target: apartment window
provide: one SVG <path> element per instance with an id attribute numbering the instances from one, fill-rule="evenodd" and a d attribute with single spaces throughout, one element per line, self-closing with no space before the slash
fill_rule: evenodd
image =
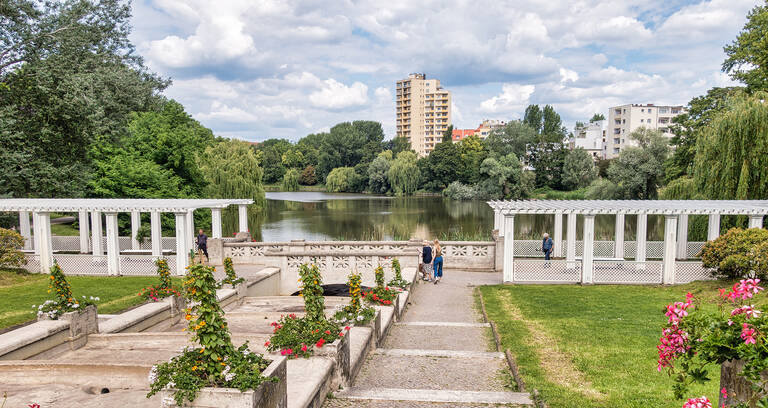
<path id="1" fill-rule="evenodd" d="M 645 111 L 645 109 L 641 109 L 641 112 L 644 113 Z"/>
<path id="2" fill-rule="evenodd" d="M 619 134 L 621 133 L 621 129 L 619 128 L 615 128 L 614 130 L 614 134 Z"/>
<path id="3" fill-rule="evenodd" d="M 668 109 L 666 108 L 659 108 L 658 113 L 660 114 L 664 114 L 668 113 Z"/>
<path id="4" fill-rule="evenodd" d="M 614 154 L 618 154 L 620 152 L 620 148 L 614 148 L 613 151 Z"/>
<path id="5" fill-rule="evenodd" d="M 623 113 L 626 113 L 626 109 L 623 109 Z"/>
<path id="6" fill-rule="evenodd" d="M 672 108 L 672 109 L 671 113 L 673 114 L 677 114 L 681 112 L 680 108 Z"/>
<path id="7" fill-rule="evenodd" d="M 644 119 L 641 119 L 641 123 L 644 123 Z"/>
<path id="8" fill-rule="evenodd" d="M 615 109 L 615 113 L 616 115 L 620 115 L 621 113 L 621 109 Z"/>
<path id="9" fill-rule="evenodd" d="M 620 138 L 614 138 L 613 141 L 614 144 L 620 144 Z"/>
<path id="10" fill-rule="evenodd" d="M 621 143 L 624 144 L 625 143 L 625 139 L 621 139 Z"/>

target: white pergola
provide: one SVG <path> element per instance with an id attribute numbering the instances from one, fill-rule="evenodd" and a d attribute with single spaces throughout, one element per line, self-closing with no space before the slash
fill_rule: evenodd
<path id="1" fill-rule="evenodd" d="M 29 215 L 32 214 L 35 240 L 34 251 L 40 258 L 41 272 L 47 272 L 53 264 L 53 253 L 50 214 L 58 212 L 75 212 L 79 213 L 80 253 L 91 252 L 94 257 L 104 257 L 102 245 L 102 213 L 106 220 L 106 255 L 109 275 L 120 275 L 117 214 L 122 213 L 131 213 L 131 247 L 135 250 L 139 249 L 139 243 L 136 238 L 140 225 L 140 213 L 145 212 L 151 213 L 151 231 L 152 257 L 162 257 L 160 213 L 175 213 L 176 227 L 176 272 L 180 275 L 184 275 L 188 260 L 187 254 L 194 244 L 194 225 L 193 210 L 207 208 L 212 210 L 212 238 L 222 238 L 221 210 L 231 205 L 238 205 L 239 231 L 244 232 L 248 231 L 247 218 L 247 206 L 254 201 L 250 199 L 96 199 L 74 198 L 72 199 L 0 199 L 0 212 L 19 212 L 20 232 L 25 239 L 25 249 L 30 249 L 32 234 Z M 91 244 L 89 249 L 89 213 L 92 227 L 91 236 Z"/>
<path id="2" fill-rule="evenodd" d="M 687 247 L 688 215 L 709 215 L 707 240 L 713 240 L 719 236 L 721 215 L 744 215 L 749 217 L 749 228 L 763 227 L 763 218 L 768 212 L 768 200 L 518 200 L 516 201 L 491 201 L 487 203 L 494 211 L 494 229 L 498 230 L 498 237 L 504 237 L 504 282 L 514 282 L 514 222 L 516 214 L 552 214 L 556 218 L 553 235 L 555 257 L 562 257 L 563 223 L 562 216 L 567 214 L 567 261 L 575 263 L 576 233 L 576 215 L 584 216 L 583 235 L 584 246 L 582 262 L 583 282 L 592 283 L 594 255 L 594 216 L 601 214 L 614 214 L 616 223 L 614 253 L 615 258 L 624 258 L 624 219 L 626 214 L 637 215 L 637 245 L 635 262 L 646 262 L 647 215 L 665 215 L 665 224 L 662 283 L 672 283 L 675 275 L 675 260 L 678 256 L 684 259 Z"/>

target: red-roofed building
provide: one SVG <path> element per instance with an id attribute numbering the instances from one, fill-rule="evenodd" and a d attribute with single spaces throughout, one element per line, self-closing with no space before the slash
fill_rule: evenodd
<path id="1" fill-rule="evenodd" d="M 452 141 L 459 141 L 465 138 L 473 135 L 477 135 L 481 139 L 485 139 L 489 135 L 491 131 L 495 129 L 500 128 L 506 125 L 506 121 L 492 120 L 485 120 L 475 129 L 454 129 L 452 135 Z"/>
<path id="2" fill-rule="evenodd" d="M 459 141 L 463 139 L 472 135 L 474 135 L 477 130 L 478 129 L 453 129 L 452 134 L 452 140 L 455 141 Z"/>

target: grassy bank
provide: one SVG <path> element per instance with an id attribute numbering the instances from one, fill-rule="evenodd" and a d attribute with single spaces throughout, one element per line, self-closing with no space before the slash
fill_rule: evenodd
<path id="1" fill-rule="evenodd" d="M 326 188 L 324 184 L 317 184 L 311 186 L 303 185 L 299 185 L 299 190 L 297 191 L 304 192 L 326 192 Z M 276 183 L 274 184 L 265 184 L 263 187 L 266 192 L 281 192 L 283 191 L 281 183 Z"/>
<path id="2" fill-rule="evenodd" d="M 24 273 L 13 270 L 0 269 L 0 330 L 18 324 L 36 319 L 36 311 L 32 305 L 39 305 L 52 296 L 47 293 L 48 287 L 49 275 Z M 99 313 L 108 314 L 115 313 L 143 302 L 142 298 L 137 295 L 140 289 L 160 282 L 158 277 L 101 277 L 69 276 L 68 280 L 76 297 L 87 296 L 100 297 L 97 303 Z"/>
<path id="3" fill-rule="evenodd" d="M 711 302 L 706 307 L 714 307 L 718 287 L 728 286 L 717 282 L 696 282 L 673 287 L 544 285 L 490 286 L 481 288 L 490 319 L 497 323 L 504 347 L 512 351 L 529 390 L 538 389 L 550 407 L 612 407 L 680 407 L 684 401 L 674 400 L 672 389 L 673 380 L 667 374 L 656 372 L 657 346 L 662 325 L 667 321 L 662 311 L 667 303 L 682 300 L 688 291 Z M 692 387 L 688 396 L 695 397 L 705 395 L 716 402 L 718 395 L 719 369 L 712 369 L 710 375 L 713 380 L 705 386 Z"/>

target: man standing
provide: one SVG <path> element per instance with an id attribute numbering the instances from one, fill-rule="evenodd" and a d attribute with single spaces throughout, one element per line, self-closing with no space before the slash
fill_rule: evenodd
<path id="1" fill-rule="evenodd" d="M 544 257 L 545 261 L 548 261 L 550 260 L 550 258 L 553 248 L 553 242 L 551 238 L 549 237 L 548 233 L 543 234 L 542 251 L 544 253 Z M 548 262 L 546 262 L 545 265 L 546 267 L 550 266 Z"/>
<path id="2" fill-rule="evenodd" d="M 196 241 L 198 248 L 198 250 L 201 250 L 204 254 L 206 258 L 206 262 L 209 259 L 207 249 L 207 235 L 205 235 L 202 229 L 199 229 L 199 232 L 197 236 Z"/>

